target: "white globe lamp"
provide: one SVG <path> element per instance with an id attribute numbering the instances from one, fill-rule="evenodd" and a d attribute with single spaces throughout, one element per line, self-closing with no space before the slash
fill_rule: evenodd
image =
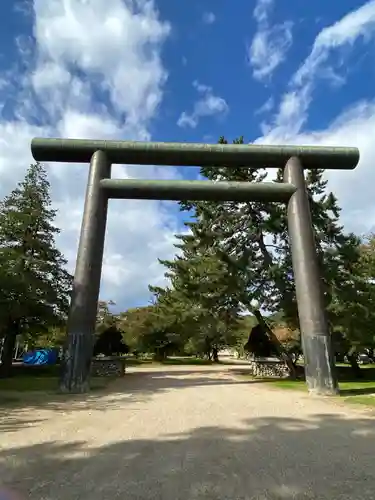
<path id="1" fill-rule="evenodd" d="M 251 308 L 254 310 L 259 310 L 260 305 L 258 300 L 254 299 L 252 299 L 250 303 Z"/>

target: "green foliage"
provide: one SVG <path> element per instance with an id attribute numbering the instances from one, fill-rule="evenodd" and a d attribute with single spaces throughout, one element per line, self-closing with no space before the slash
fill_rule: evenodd
<path id="1" fill-rule="evenodd" d="M 66 329 L 65 324 L 61 326 L 53 326 L 49 328 L 46 332 L 35 335 L 28 339 L 28 345 L 29 349 L 34 348 L 62 347 L 64 343 L 66 336 Z"/>
<path id="2" fill-rule="evenodd" d="M 202 238 L 198 222 L 190 222 L 186 224 L 191 234 L 178 236 L 180 243 L 176 246 L 180 251 L 180 255 L 173 261 L 161 261 L 167 268 L 166 276 L 170 279 L 171 289 L 163 290 L 150 287 L 155 294 L 161 315 L 166 319 L 172 312 L 178 319 L 174 325 L 174 331 L 179 333 L 182 342 L 186 344 L 188 352 L 194 352 L 211 357 L 217 358 L 217 351 L 224 347 L 236 345 L 239 322 L 240 305 L 235 295 L 237 280 L 225 261 L 220 258 L 215 249 Z M 172 326 L 169 318 L 168 323 Z"/>
<path id="3" fill-rule="evenodd" d="M 100 334 L 104 331 L 114 326 L 118 326 L 119 321 L 119 317 L 113 314 L 110 309 L 115 303 L 111 300 L 108 301 L 100 300 L 98 302 L 97 316 L 96 327 L 96 334 Z"/>
<path id="4" fill-rule="evenodd" d="M 9 367 L 9 360 L 16 335 L 22 333 L 24 338 L 33 337 L 65 323 L 71 288 L 72 278 L 65 268 L 67 262 L 55 245 L 55 237 L 60 231 L 52 224 L 57 212 L 50 207 L 49 183 L 44 168 L 39 164 L 33 164 L 29 168 L 23 181 L 0 203 L 0 332 L 4 338 L 3 367 Z"/>
<path id="5" fill-rule="evenodd" d="M 354 257 L 350 255 L 350 261 L 344 253 L 343 258 L 351 262 L 351 266 L 347 265 L 346 270 L 346 275 L 341 275 L 338 280 L 340 286 L 341 296 L 337 306 L 338 310 L 336 315 L 338 325 L 352 346 L 358 347 L 375 347 L 375 341 L 375 241 L 374 236 L 370 234 L 363 242 L 353 236 L 352 237 L 357 243 Z"/>
<path id="6" fill-rule="evenodd" d="M 165 290 L 151 288 L 162 311 L 165 297 L 169 297 L 164 315 L 177 313 L 178 327 L 189 350 L 205 349 L 205 343 L 221 347 L 238 344 L 241 334 L 240 312 L 250 308 L 251 300 L 255 298 L 260 302 L 262 308 L 276 315 L 276 322 L 297 333 L 299 326 L 291 256 L 287 227 L 287 209 L 285 204 L 250 202 L 245 203 L 229 202 L 196 201 L 179 203 L 182 210 L 192 217 L 186 224 L 190 234 L 179 235 L 179 255 L 172 261 L 161 261 L 167 269 L 166 276 L 170 281 L 170 288 Z M 306 175 L 306 185 L 309 196 L 327 315 L 336 343 L 336 348 L 347 350 L 355 345 L 362 346 L 374 341 L 372 332 L 374 304 L 375 246 L 373 237 L 366 244 L 366 249 L 355 235 L 345 233 L 339 221 L 340 209 L 333 193 L 328 192 L 323 170 L 307 170 Z M 234 168 L 213 166 L 201 168 L 201 175 L 211 181 L 229 180 L 233 181 L 262 182 L 266 176 L 265 168 Z M 285 341 L 287 351 L 297 356 L 300 351 L 299 334 Z M 275 182 L 283 182 L 283 173 L 281 169 L 276 174 Z M 244 142 L 241 137 L 232 142 L 240 144 Z M 226 138 L 220 137 L 219 143 L 226 144 Z"/>
<path id="7" fill-rule="evenodd" d="M 179 353 L 183 348 L 180 341 L 180 336 L 174 330 L 174 326 L 176 322 L 176 317 L 171 315 L 163 316 L 163 312 L 160 307 L 151 305 L 146 307 L 134 308 L 120 314 L 120 327 L 123 332 L 123 337 L 125 342 L 136 355 L 145 354 L 151 354 L 158 358 L 165 358 L 167 355 Z"/>

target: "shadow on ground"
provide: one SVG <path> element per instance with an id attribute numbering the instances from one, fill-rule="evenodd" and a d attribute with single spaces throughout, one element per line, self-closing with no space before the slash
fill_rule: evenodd
<path id="1" fill-rule="evenodd" d="M 246 380 L 231 378 L 229 370 L 208 369 L 201 370 L 181 369 L 171 371 L 163 370 L 136 370 L 128 373 L 122 378 L 112 381 L 107 387 L 82 395 L 68 395 L 55 392 L 25 392 L 16 394 L 11 391 L 0 392 L 0 432 L 11 432 L 19 430 L 21 426 L 27 427 L 38 425 L 44 420 L 32 418 L 33 412 L 40 410 L 45 410 L 60 413 L 71 413 L 90 410 L 97 411 L 107 411 L 118 408 L 120 405 L 138 402 L 144 402 L 162 392 L 200 386 L 237 385 L 250 385 L 258 382 L 250 379 Z"/>
<path id="2" fill-rule="evenodd" d="M 178 390 L 191 387 L 212 387 L 226 385 L 245 385 L 249 386 L 261 384 L 265 386 L 272 380 L 263 379 L 237 378 L 236 375 L 248 375 L 248 371 L 239 368 L 226 366 L 222 368 L 176 368 L 172 370 L 166 369 L 141 369 L 133 368 L 123 378 L 114 380 L 105 388 L 83 395 L 65 395 L 54 392 L 45 392 L 23 393 L 15 395 L 10 392 L 0 392 L 0 432 L 12 432 L 17 431 L 22 427 L 38 426 L 43 428 L 44 415 L 42 411 L 70 414 L 88 410 L 105 412 L 122 406 L 139 402 L 145 402 L 163 392 Z M 367 388 L 342 390 L 342 395 L 366 394 Z M 39 410 L 39 417 L 32 417 Z"/>
<path id="3" fill-rule="evenodd" d="M 341 396 L 347 396 L 364 395 L 375 394 L 375 388 L 373 383 L 372 387 L 352 388 L 346 389 L 348 388 L 341 388 L 340 391 Z"/>
<path id="4" fill-rule="evenodd" d="M 166 428 L 158 440 L 133 439 L 96 448 L 87 447 L 85 442 L 79 441 L 62 444 L 51 442 L 0 452 L 0 478 L 5 479 L 3 485 L 17 491 L 23 499 L 39 500 L 98 499 L 125 498 L 131 500 L 200 500 L 299 499 L 362 500 L 374 498 L 375 484 L 374 450 L 375 434 L 374 421 L 369 419 L 350 420 L 333 415 L 314 415 L 310 419 L 256 418 L 243 422 L 242 428 L 197 428 L 187 434 L 169 435 Z"/>

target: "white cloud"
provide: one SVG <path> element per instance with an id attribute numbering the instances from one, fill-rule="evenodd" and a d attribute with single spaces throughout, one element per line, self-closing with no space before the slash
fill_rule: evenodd
<path id="1" fill-rule="evenodd" d="M 114 113 L 126 113 L 126 121 L 137 128 L 143 122 L 153 116 L 161 99 L 162 87 L 167 75 L 160 61 L 160 45 L 168 35 L 170 30 L 169 24 L 160 22 L 152 2 L 141 0 L 125 3 L 120 0 L 90 0 L 83 2 L 76 0 L 35 0 L 35 23 L 34 32 L 37 42 L 37 64 L 34 74 L 34 81 L 40 81 L 37 74 L 48 72 L 56 77 L 55 82 L 61 86 L 60 71 L 67 71 L 74 74 L 74 69 L 84 73 L 87 78 L 79 80 L 91 91 L 96 88 L 108 92 L 110 101 L 116 106 Z M 64 90 L 66 95 L 69 82 L 66 78 Z M 37 93 L 44 90 L 34 85 L 34 89 Z M 90 29 L 83 28 L 90 25 Z"/>
<path id="2" fill-rule="evenodd" d="M 248 49 L 248 55 L 249 61 L 253 69 L 253 75 L 255 79 L 262 80 L 270 77 L 276 69 L 285 59 L 286 55 L 292 44 L 293 39 L 292 34 L 292 28 L 293 24 L 289 21 L 271 26 L 269 24 L 269 18 L 270 12 L 273 6 L 273 0 L 258 0 L 255 8 L 253 14 L 257 24 L 257 30 Z"/>
<path id="3" fill-rule="evenodd" d="M 291 79 L 289 91 L 282 97 L 278 112 L 274 118 L 274 123 L 266 128 L 269 132 L 272 128 L 272 135 L 285 140 L 299 133 L 308 118 L 308 112 L 312 99 L 312 95 L 318 78 L 329 78 L 335 85 L 343 83 L 343 78 L 335 72 L 334 68 L 327 63 L 334 54 L 337 58 L 342 52 L 344 48 L 352 48 L 355 42 L 362 38 L 365 42 L 375 39 L 375 0 L 372 0 L 360 8 L 348 14 L 331 26 L 324 28 L 317 36 L 309 55 Z"/>
<path id="4" fill-rule="evenodd" d="M 206 24 L 212 24 L 215 22 L 216 18 L 215 14 L 212 12 L 205 12 L 202 17 L 203 22 Z"/>
<path id="5" fill-rule="evenodd" d="M 23 176 L 26 168 L 31 161 L 30 141 L 33 136 L 55 136 L 77 138 L 129 139 L 146 140 L 150 138 L 149 124 L 156 114 L 163 95 L 163 88 L 167 75 L 160 56 L 163 45 L 171 30 L 170 24 L 160 20 L 153 0 L 34 0 L 32 17 L 34 39 L 22 47 L 23 65 L 28 69 L 21 73 L 13 68 L 0 76 L 13 84 L 12 93 L 16 98 L 15 119 L 0 121 L 0 154 L 1 196 L 7 194 Z M 157 264 L 157 257 L 169 258 L 174 254 L 173 235 L 177 230 L 177 221 L 161 202 L 116 201 L 110 203 L 101 295 L 115 300 L 120 307 L 137 303 L 148 296 L 147 284 L 163 280 L 163 268 Z M 63 229 L 57 243 L 69 259 L 70 270 L 74 267 L 88 170 L 88 165 L 47 164 L 50 176 L 54 206 L 59 207 L 58 224 Z M 147 166 L 113 166 L 114 176 L 155 178 L 176 177 L 176 169 Z M 6 89 L 0 88 L 0 103 L 7 98 Z"/>
<path id="6" fill-rule="evenodd" d="M 273 132 L 260 138 L 255 142 L 259 144 L 287 144 L 358 147 L 360 152 L 360 163 L 354 171 L 327 170 L 325 175 L 329 182 L 328 187 L 338 198 L 339 204 L 343 209 L 341 216 L 341 220 L 347 230 L 360 234 L 375 230 L 375 211 L 373 189 L 375 182 L 375 171 L 373 165 L 373 159 L 375 155 L 375 144 L 373 138 L 373 132 L 375 128 L 375 101 L 361 101 L 346 110 L 324 130 L 299 132 L 294 135 L 290 134 L 286 141 L 285 136 L 278 136 Z"/>
<path id="7" fill-rule="evenodd" d="M 253 15 L 255 19 L 259 24 L 262 23 L 267 23 L 268 19 L 269 13 L 273 6 L 273 0 L 258 0 L 254 9 L 253 14 Z"/>
<path id="8" fill-rule="evenodd" d="M 352 47 L 359 37 L 363 37 L 365 41 L 374 37 L 375 17 L 375 1 L 372 0 L 356 10 L 349 13 L 336 23 L 323 29 L 316 38 L 310 54 L 293 78 L 293 83 L 297 85 L 301 85 L 310 79 L 311 75 L 316 76 L 317 71 L 321 71 L 327 61 L 333 50 L 340 49 L 347 45 Z"/>
<path id="9" fill-rule="evenodd" d="M 373 159 L 375 155 L 375 144 L 373 137 L 375 126 L 375 101 L 370 99 L 354 103 L 341 113 L 327 128 L 313 131 L 306 130 L 306 124 L 315 86 L 319 78 L 325 77 L 325 72 L 330 70 L 329 62 L 333 55 L 341 54 L 344 48 L 351 49 L 358 40 L 362 39 L 367 42 L 375 38 L 375 1 L 371 1 L 349 14 L 331 26 L 324 28 L 315 39 L 311 52 L 292 78 L 289 91 L 282 96 L 273 122 L 263 126 L 263 136 L 254 142 L 272 144 L 302 144 L 358 147 L 360 151 L 360 164 L 354 171 L 327 170 L 325 175 L 329 181 L 328 188 L 336 194 L 343 209 L 341 219 L 347 230 L 360 234 L 375 230 L 375 210 L 373 200 L 373 186 L 375 182 L 375 171 L 373 167 Z M 346 50 L 345 55 L 350 57 L 350 50 Z M 340 80 L 340 75 L 335 74 Z"/>
<path id="10" fill-rule="evenodd" d="M 270 112 L 273 108 L 275 105 L 275 101 L 273 97 L 271 96 L 270 98 L 266 100 L 264 104 L 257 109 L 254 114 L 257 115 Z"/>
<path id="11" fill-rule="evenodd" d="M 225 99 L 214 94 L 212 87 L 206 86 L 194 80 L 193 85 L 201 96 L 201 97 L 194 105 L 192 113 L 182 112 L 176 124 L 181 127 L 188 127 L 195 128 L 198 124 L 200 119 L 204 117 L 217 116 L 224 116 L 229 111 L 229 107 Z"/>

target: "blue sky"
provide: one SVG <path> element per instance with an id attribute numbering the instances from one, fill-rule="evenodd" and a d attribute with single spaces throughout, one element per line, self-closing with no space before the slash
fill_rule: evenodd
<path id="1" fill-rule="evenodd" d="M 342 221 L 346 228 L 362 234 L 375 228 L 375 209 L 373 198 L 375 143 L 373 139 L 375 128 L 375 1 L 342 0 L 338 2 L 273 0 L 243 1 L 206 0 L 186 4 L 172 0 L 24 0 L 3 3 L 0 36 L 0 156 L 1 196 L 7 194 L 22 177 L 31 160 L 30 141 L 33 136 L 171 141 L 215 142 L 221 134 L 230 140 L 243 134 L 248 142 L 264 143 L 315 144 L 358 146 L 362 155 L 360 165 L 355 172 L 327 172 L 330 189 L 335 191 L 343 208 Z M 163 283 L 163 270 L 156 258 L 171 258 L 174 253 L 174 234 L 182 228 L 182 219 L 174 203 L 111 201 L 110 205 L 101 293 L 102 299 L 113 299 L 120 308 L 146 304 L 150 297 L 147 288 L 148 283 Z M 62 230 L 58 243 L 73 269 L 81 220 L 87 169 L 85 165 L 49 164 L 54 206 L 59 209 L 58 224 Z M 113 177 L 166 178 L 196 178 L 198 169 L 164 168 L 151 166 L 113 166 Z"/>

